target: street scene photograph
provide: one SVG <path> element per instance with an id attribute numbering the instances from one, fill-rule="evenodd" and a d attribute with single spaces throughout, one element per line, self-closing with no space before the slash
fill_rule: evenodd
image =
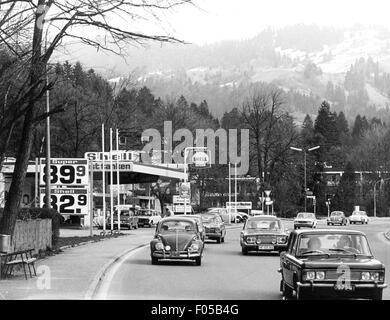
<path id="1" fill-rule="evenodd" d="M 355 300 L 390 300 L 390 79 L 390 3 L 380 0 L 329 0 L 325 2 L 314 0 L 235 1 L 229 0 L 0 0 L 0 301 L 41 300 L 123 301 L 134 302 L 143 315 L 138 318 L 237 317 L 244 314 L 244 301 Z"/>

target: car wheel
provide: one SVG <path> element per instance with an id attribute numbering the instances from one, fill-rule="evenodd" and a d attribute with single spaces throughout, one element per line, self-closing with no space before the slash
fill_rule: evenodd
<path id="1" fill-rule="evenodd" d="M 293 289 L 292 289 L 286 284 L 284 280 L 282 280 L 282 293 L 283 297 L 285 297 L 287 299 L 292 297 L 293 295 Z"/>
<path id="2" fill-rule="evenodd" d="M 306 291 L 301 288 L 298 287 L 297 290 L 296 295 L 296 299 L 299 300 L 307 300 L 309 299 L 309 295 Z"/>
<path id="3" fill-rule="evenodd" d="M 152 257 L 151 260 L 152 265 L 157 265 L 158 263 L 158 259 L 154 257 Z"/>
<path id="4" fill-rule="evenodd" d="M 225 242 L 225 238 L 223 236 L 221 239 L 222 244 L 223 243 Z"/>
<path id="5" fill-rule="evenodd" d="M 216 239 L 217 243 L 221 243 L 221 241 L 222 237 L 220 237 Z"/>
<path id="6" fill-rule="evenodd" d="M 197 257 L 196 259 L 195 257 L 195 262 L 197 266 L 201 266 L 201 257 Z"/>
<path id="7" fill-rule="evenodd" d="M 242 253 L 243 255 L 247 255 L 248 253 L 248 252 L 247 248 L 243 247 L 242 248 Z"/>
<path id="8" fill-rule="evenodd" d="M 371 301 L 372 300 L 382 300 L 383 292 L 383 290 L 379 290 L 375 292 L 370 296 Z"/>

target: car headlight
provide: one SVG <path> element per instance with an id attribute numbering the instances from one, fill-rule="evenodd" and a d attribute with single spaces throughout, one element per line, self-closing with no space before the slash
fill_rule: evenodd
<path id="1" fill-rule="evenodd" d="M 361 275 L 361 280 L 366 281 L 370 280 L 370 272 L 362 272 Z"/>
<path id="2" fill-rule="evenodd" d="M 287 237 L 285 236 L 280 236 L 282 237 L 277 237 L 277 242 L 280 243 L 285 243 L 287 239 Z"/>
<path id="3" fill-rule="evenodd" d="M 256 242 L 256 238 L 254 237 L 247 237 L 246 240 L 246 242 L 251 243 L 255 243 Z"/>
<path id="4" fill-rule="evenodd" d="M 316 273 L 316 279 L 319 280 L 324 280 L 325 278 L 325 272 L 321 271 L 317 272 Z"/>
<path id="5" fill-rule="evenodd" d="M 190 251 L 198 251 L 199 249 L 199 244 L 195 243 L 192 243 L 190 247 L 189 248 Z"/>
<path id="6" fill-rule="evenodd" d="M 305 280 L 314 280 L 316 277 L 316 272 L 312 271 L 306 271 L 305 273 L 304 271 L 303 278 Z"/>
<path id="7" fill-rule="evenodd" d="M 361 275 L 361 280 L 366 281 L 370 281 L 368 280 L 374 281 L 378 281 L 383 282 L 384 280 L 384 273 L 382 272 L 362 272 Z"/>
<path id="8" fill-rule="evenodd" d="M 159 242 L 158 241 L 155 245 L 155 249 L 158 250 L 163 250 L 164 248 L 164 247 L 163 243 Z"/>
<path id="9" fill-rule="evenodd" d="M 168 251 L 172 250 L 171 249 L 171 248 L 168 244 L 166 247 L 165 245 L 165 250 Z"/>

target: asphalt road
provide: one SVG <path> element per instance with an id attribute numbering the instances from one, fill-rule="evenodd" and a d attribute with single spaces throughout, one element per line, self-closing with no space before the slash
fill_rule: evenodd
<path id="1" fill-rule="evenodd" d="M 207 241 L 201 266 L 185 262 L 164 262 L 157 265 L 151 265 L 149 247 L 143 248 L 131 254 L 112 269 L 110 274 L 104 279 L 97 298 L 142 300 L 147 299 L 187 300 L 196 299 L 227 299 L 238 300 L 242 299 L 255 300 L 278 300 L 282 298 L 279 291 L 280 275 L 277 271 L 279 264 L 279 254 L 261 254 L 253 253 L 243 257 L 240 250 L 239 237 L 241 226 L 238 228 L 228 230 L 225 243 L 217 244 L 213 241 Z M 378 219 L 366 225 L 348 225 L 347 228 L 364 231 L 368 238 L 374 256 L 385 264 L 386 268 L 386 283 L 390 282 L 390 242 L 384 238 L 383 231 L 390 230 L 390 219 Z M 383 299 L 390 300 L 390 289 L 385 289 Z M 327 228 L 325 221 L 319 221 L 317 228 Z M 287 228 L 292 228 L 292 221 L 286 221 Z M 328 228 L 341 228 L 332 226 Z"/>

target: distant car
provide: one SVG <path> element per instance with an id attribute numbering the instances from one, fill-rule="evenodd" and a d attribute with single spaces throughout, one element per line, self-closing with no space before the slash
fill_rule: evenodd
<path id="1" fill-rule="evenodd" d="M 162 219 L 160 212 L 157 211 L 152 209 L 139 209 L 138 212 L 138 226 L 141 227 L 147 226 L 151 227 L 156 226 L 158 222 Z"/>
<path id="2" fill-rule="evenodd" d="M 327 225 L 347 225 L 348 220 L 347 219 L 343 211 L 332 211 L 327 219 Z"/>
<path id="3" fill-rule="evenodd" d="M 120 228 L 136 229 L 138 228 L 138 217 L 134 212 L 134 211 L 130 209 L 131 210 L 121 210 L 120 215 Z M 114 228 L 117 228 L 118 224 L 118 211 L 114 211 L 113 221 L 114 225 Z"/>
<path id="4" fill-rule="evenodd" d="M 364 211 L 354 211 L 350 217 L 349 216 L 349 220 L 350 224 L 354 224 L 358 223 L 363 224 L 368 224 L 369 220 L 369 219 L 366 212 Z"/>
<path id="5" fill-rule="evenodd" d="M 320 229 L 316 230 L 296 230 L 291 232 L 286 252 L 282 252 L 280 256 L 280 272 L 282 277 L 280 285 L 280 289 L 284 297 L 288 298 L 292 297 L 295 290 L 297 299 L 323 298 L 349 297 L 381 300 L 383 289 L 387 287 L 385 283 L 385 266 L 373 257 L 365 234 L 359 231 L 334 229 Z"/>
<path id="6" fill-rule="evenodd" d="M 298 229 L 302 227 L 316 228 L 317 224 L 317 220 L 315 215 L 313 214 L 315 213 L 305 212 L 299 212 L 294 220 L 294 229 Z"/>
<path id="7" fill-rule="evenodd" d="M 210 213 L 206 213 L 201 215 L 202 222 L 205 229 L 205 234 L 206 238 L 217 241 L 217 243 L 220 243 L 225 241 L 226 232 L 226 228 L 224 223 L 222 219 L 219 215 Z"/>
<path id="8" fill-rule="evenodd" d="M 191 260 L 195 261 L 196 265 L 200 266 L 201 264 L 202 257 L 204 246 L 198 227 L 198 223 L 193 219 L 183 216 L 174 216 L 163 218 L 157 225 L 154 239 L 150 242 L 151 258 L 151 264 L 157 264 L 161 260 L 169 260 L 174 259 L 187 260 Z"/>
<path id="9" fill-rule="evenodd" d="M 194 219 L 198 224 L 199 231 L 201 235 L 202 240 L 204 243 L 205 239 L 205 229 L 203 223 L 203 219 L 202 221 L 201 215 L 194 215 L 190 214 L 192 215 L 175 215 L 177 216 L 181 216 L 186 217 L 192 219 Z"/>
<path id="10" fill-rule="evenodd" d="M 250 214 L 251 216 L 264 215 L 264 212 L 261 210 L 251 210 Z"/>
<path id="11" fill-rule="evenodd" d="M 246 255 L 251 251 L 278 251 L 280 252 L 286 250 L 288 237 L 288 231 L 284 227 L 282 221 L 274 216 L 266 215 L 258 215 L 260 216 L 251 217 L 247 220 L 240 235 L 240 242 L 242 249 L 242 254 Z"/>
<path id="12" fill-rule="evenodd" d="M 212 208 L 209 208 L 207 211 L 207 213 L 218 214 L 225 223 L 229 223 L 232 221 L 229 221 L 229 216 L 228 212 L 226 208 L 216 207 Z"/>
<path id="13" fill-rule="evenodd" d="M 231 222 L 238 223 L 244 222 L 248 219 L 249 215 L 244 212 L 238 210 L 234 208 L 233 208 L 231 209 L 230 210 L 231 218 Z M 229 214 L 229 209 L 227 209 L 227 213 Z"/>

